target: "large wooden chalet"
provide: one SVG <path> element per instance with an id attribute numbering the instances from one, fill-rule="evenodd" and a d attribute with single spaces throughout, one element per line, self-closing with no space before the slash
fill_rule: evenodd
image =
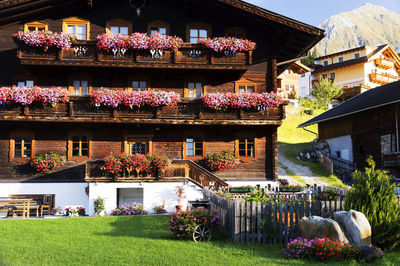
<path id="1" fill-rule="evenodd" d="M 108 209 L 133 200 L 144 203 L 147 210 L 173 197 L 172 190 L 178 183 L 221 186 L 233 181 L 274 181 L 277 177 L 278 160 L 277 153 L 277 130 L 285 116 L 284 105 L 255 113 L 243 111 L 225 112 L 211 112 L 203 107 L 197 98 L 207 93 L 264 92 L 277 92 L 277 76 L 323 38 L 323 31 L 316 28 L 239 0 L 129 0 L 112 1 L 90 0 L 9 0 L 0 2 L 0 87 L 61 87 L 69 90 L 69 101 L 55 106 L 4 104 L 0 107 L 0 164 L 1 194 L 55 194 L 55 206 L 82 205 L 93 209 L 92 201 L 98 196 L 105 197 Z M 173 162 L 169 176 L 154 178 L 120 179 L 102 176 L 97 166 L 106 155 L 122 153 L 153 153 L 167 157 Z M 160 90 L 177 92 L 182 98 L 177 107 L 136 110 L 93 106 L 88 95 L 102 87 L 114 90 Z M 145 50 L 138 52 L 110 51 L 106 53 L 96 48 L 97 36 L 107 33 L 129 35 L 136 32 L 182 37 L 184 43 L 178 48 L 162 52 Z M 70 49 L 34 48 L 16 44 L 12 37 L 13 32 L 43 31 L 71 33 L 76 39 Z M 252 40 L 257 44 L 256 50 L 228 54 L 214 52 L 197 43 L 198 39 L 229 36 Z M 200 166 L 205 155 L 223 151 L 234 153 L 242 162 L 237 168 L 212 174 Z M 53 173 L 44 175 L 33 173 L 29 164 L 33 156 L 52 151 L 66 158 L 65 165 Z"/>

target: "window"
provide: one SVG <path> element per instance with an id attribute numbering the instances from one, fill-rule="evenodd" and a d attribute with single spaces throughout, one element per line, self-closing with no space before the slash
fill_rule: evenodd
<path id="1" fill-rule="evenodd" d="M 342 57 L 338 57 L 338 62 L 340 63 L 344 61 L 344 58 Z"/>
<path id="2" fill-rule="evenodd" d="M 302 74 L 301 75 L 302 78 L 306 76 L 305 75 L 304 73 Z"/>
<path id="3" fill-rule="evenodd" d="M 47 31 L 48 29 L 48 25 L 45 23 L 38 21 L 33 21 L 35 22 L 31 22 L 24 24 L 24 31 L 25 33 L 35 31 Z"/>
<path id="4" fill-rule="evenodd" d="M 355 60 L 356 59 L 360 58 L 360 53 L 355 53 L 354 56 Z"/>
<path id="5" fill-rule="evenodd" d="M 152 153 L 152 136 L 134 135 L 127 135 L 125 136 L 124 137 L 124 152 L 131 155 L 136 154 L 145 154 Z"/>
<path id="6" fill-rule="evenodd" d="M 330 79 L 333 80 L 337 77 L 336 76 L 334 72 L 332 73 L 330 73 Z"/>
<path id="7" fill-rule="evenodd" d="M 238 93 L 255 92 L 257 92 L 257 84 L 254 82 L 243 78 L 235 82 L 235 92 Z"/>
<path id="8" fill-rule="evenodd" d="M 322 77 L 322 79 L 324 79 L 328 78 L 328 75 L 327 74 L 323 74 Z"/>
<path id="9" fill-rule="evenodd" d="M 184 158 L 191 157 L 204 157 L 204 142 L 201 140 L 197 138 L 188 138 L 185 140 L 184 147 Z"/>
<path id="10" fill-rule="evenodd" d="M 227 37 L 233 37 L 241 39 L 246 39 L 246 32 L 243 28 L 239 27 L 231 27 L 227 29 L 226 28 L 225 35 Z"/>
<path id="11" fill-rule="evenodd" d="M 88 94 L 88 89 L 89 91 L 88 85 L 88 81 L 86 80 L 73 80 L 73 95 L 76 96 L 87 96 Z"/>
<path id="12" fill-rule="evenodd" d="M 63 20 L 63 32 L 69 33 L 70 34 L 75 37 L 79 40 L 85 40 L 89 39 L 90 26 L 90 22 L 76 17 L 74 17 Z"/>
<path id="13" fill-rule="evenodd" d="M 329 64 L 328 60 L 324 60 L 326 61 L 323 61 L 323 66 L 327 66 Z"/>
<path id="14" fill-rule="evenodd" d="M 132 31 L 132 23 L 129 21 L 121 19 L 114 19 L 106 22 L 106 33 L 109 34 L 116 34 L 129 35 Z"/>
<path id="15" fill-rule="evenodd" d="M 10 137 L 10 153 L 9 155 L 10 161 L 25 161 L 30 159 L 34 157 L 34 146 L 35 142 L 34 133 L 28 130 L 24 130 L 20 129 L 22 130 L 18 130 L 11 132 Z"/>
<path id="16" fill-rule="evenodd" d="M 162 35 L 168 35 L 169 33 L 169 25 L 166 23 L 162 21 L 155 21 L 148 24 L 148 33 L 151 34 L 157 33 L 157 32 L 161 34 Z"/>
<path id="17" fill-rule="evenodd" d="M 198 98 L 202 96 L 203 94 L 203 88 L 202 83 L 198 82 L 188 82 L 188 86 L 187 91 L 186 91 L 184 96 L 187 98 Z"/>
<path id="18" fill-rule="evenodd" d="M 395 133 L 390 133 L 392 134 L 382 135 L 381 138 L 381 153 L 384 154 L 388 154 L 397 152 L 397 148 L 396 135 Z"/>
<path id="19" fill-rule="evenodd" d="M 208 24 L 200 22 L 196 22 L 198 23 L 192 23 L 188 25 L 187 24 L 186 31 L 187 37 L 187 41 L 191 43 L 196 43 L 200 40 L 208 37 L 211 36 L 211 26 Z"/>
<path id="20" fill-rule="evenodd" d="M 131 83 L 132 89 L 134 91 L 147 91 L 147 82 L 145 81 L 132 81 L 132 85 Z"/>
<path id="21" fill-rule="evenodd" d="M 69 133 L 68 144 L 68 160 L 75 161 L 83 161 L 87 160 L 91 158 L 91 134 L 90 132 L 86 130 L 80 129 L 81 130 L 76 130 L 72 131 Z"/>
<path id="22" fill-rule="evenodd" d="M 17 87 L 34 87 L 34 81 L 32 80 L 26 80 L 22 81 L 17 81 Z"/>
<path id="23" fill-rule="evenodd" d="M 235 141 L 235 153 L 237 157 L 255 159 L 256 157 L 256 139 L 254 138 L 241 137 Z"/>

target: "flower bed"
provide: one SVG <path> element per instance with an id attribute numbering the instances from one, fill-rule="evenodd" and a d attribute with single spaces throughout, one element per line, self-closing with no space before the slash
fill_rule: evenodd
<path id="1" fill-rule="evenodd" d="M 125 35 L 115 34 L 104 34 L 97 36 L 97 49 L 108 52 L 114 48 L 120 49 L 143 50 L 165 50 L 178 49 L 184 41 L 180 38 L 175 36 L 166 36 L 159 33 L 152 34 L 150 35 L 146 33 L 140 33 L 136 32 L 129 36 Z"/>
<path id="2" fill-rule="evenodd" d="M 180 95 L 174 92 L 158 91 L 131 91 L 113 90 L 102 88 L 101 89 L 94 91 L 90 94 L 91 104 L 98 106 L 106 106 L 114 108 L 121 106 L 126 106 L 132 108 L 140 108 L 147 107 L 156 108 L 166 106 L 176 106 L 181 100 Z"/>
<path id="3" fill-rule="evenodd" d="M 45 52 L 49 48 L 54 48 L 63 49 L 70 48 L 72 43 L 75 39 L 70 35 L 66 33 L 54 33 L 50 31 L 34 31 L 25 33 L 25 32 L 20 31 L 12 35 L 14 39 L 17 43 L 21 43 L 27 46 L 32 47 L 37 47 L 44 48 Z"/>
<path id="4" fill-rule="evenodd" d="M 2 87 L 0 90 L 0 103 L 4 103 L 7 104 L 11 103 L 15 103 L 23 105 L 29 105 L 34 102 L 38 102 L 46 104 L 55 105 L 58 103 L 64 103 L 69 101 L 69 94 L 67 90 L 59 87 L 46 88 L 34 87 Z"/>
<path id="5" fill-rule="evenodd" d="M 142 204 L 138 203 L 134 203 L 131 205 L 123 205 L 122 207 L 114 209 L 111 213 L 112 216 L 126 216 L 139 215 L 143 215 L 147 214 L 147 211 L 145 211 Z"/>
<path id="6" fill-rule="evenodd" d="M 168 158 L 159 156 L 155 154 L 149 155 L 137 154 L 131 155 L 123 153 L 117 156 L 110 155 L 104 158 L 104 165 L 102 168 L 102 170 L 111 175 L 116 176 L 126 175 L 128 177 L 134 176 L 138 177 L 147 173 L 157 174 L 166 169 L 168 169 L 170 164 Z"/>
<path id="7" fill-rule="evenodd" d="M 206 226 L 211 230 L 217 230 L 220 224 L 220 217 L 215 213 L 206 209 L 194 209 L 196 210 L 182 212 L 178 212 L 171 215 L 169 221 L 169 228 L 175 237 L 179 238 L 190 237 L 193 233 L 197 225 L 201 225 Z"/>
<path id="8" fill-rule="evenodd" d="M 64 165 L 64 160 L 60 155 L 56 153 L 51 152 L 45 154 L 36 156 L 31 162 L 31 166 L 38 172 L 42 173 L 43 174 L 50 173 L 55 169 Z"/>
<path id="9" fill-rule="evenodd" d="M 205 163 L 208 168 L 212 171 L 219 171 L 233 168 L 237 166 L 240 162 L 235 156 L 233 153 L 229 153 L 223 152 L 225 153 L 215 153 L 211 155 L 207 155 L 205 159 Z"/>
<path id="10" fill-rule="evenodd" d="M 248 40 L 240 39 L 232 37 L 220 37 L 218 38 L 206 38 L 199 41 L 200 44 L 209 49 L 211 49 L 216 52 L 221 52 L 228 51 L 233 53 L 234 54 L 238 52 L 255 50 L 256 48 L 256 43 L 252 42 Z"/>
<path id="11" fill-rule="evenodd" d="M 250 111 L 260 111 L 265 110 L 270 107 L 278 107 L 282 102 L 281 98 L 277 94 L 273 92 L 269 93 L 265 92 L 266 93 L 214 93 L 206 94 L 201 97 L 202 104 L 208 109 L 215 111 L 219 111 L 238 110 L 242 109 Z"/>
<path id="12" fill-rule="evenodd" d="M 385 254 L 379 248 L 372 246 L 355 247 L 336 240 L 332 240 L 327 238 L 317 238 L 310 240 L 303 238 L 296 238 L 288 243 L 287 246 L 282 250 L 285 256 L 290 259 L 304 259 L 311 258 L 324 261 L 348 259 L 350 260 L 355 259 L 359 261 L 363 261 L 370 262 L 382 257 Z"/>

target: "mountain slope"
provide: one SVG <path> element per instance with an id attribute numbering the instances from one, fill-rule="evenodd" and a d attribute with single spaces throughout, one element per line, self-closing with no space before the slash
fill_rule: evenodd
<path id="1" fill-rule="evenodd" d="M 370 4 L 366 4 L 358 8 L 349 12 L 345 12 L 331 17 L 319 25 L 319 27 L 325 30 L 326 37 L 316 46 L 319 55 L 323 55 L 364 45 L 379 45 L 389 43 L 394 47 L 397 52 L 400 52 L 400 14 L 389 10 L 383 7 Z"/>

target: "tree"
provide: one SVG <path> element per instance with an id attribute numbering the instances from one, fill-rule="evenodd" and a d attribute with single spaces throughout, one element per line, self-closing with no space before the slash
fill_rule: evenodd
<path id="1" fill-rule="evenodd" d="M 307 54 L 307 58 L 302 59 L 301 62 L 302 63 L 307 66 L 310 66 L 314 64 L 315 62 L 315 60 L 318 56 L 316 48 L 314 46 L 314 48 L 310 53 L 310 50 Z"/>
<path id="2" fill-rule="evenodd" d="M 318 82 L 313 86 L 313 89 L 311 94 L 316 98 L 318 103 L 326 108 L 331 102 L 331 100 L 340 97 L 343 93 L 341 87 L 330 80 L 326 78 Z"/>
<path id="3" fill-rule="evenodd" d="M 400 207 L 397 201 L 397 197 L 395 193 L 395 185 L 390 185 L 389 176 L 386 171 L 379 170 L 375 170 L 375 163 L 371 155 L 366 160 L 369 166 L 365 168 L 365 173 L 356 170 L 353 175 L 356 182 L 349 191 L 346 196 L 345 207 L 346 211 L 352 209 L 363 213 L 371 224 L 372 236 L 372 243 L 377 246 L 386 249 L 391 249 L 395 247 L 400 240 Z"/>

